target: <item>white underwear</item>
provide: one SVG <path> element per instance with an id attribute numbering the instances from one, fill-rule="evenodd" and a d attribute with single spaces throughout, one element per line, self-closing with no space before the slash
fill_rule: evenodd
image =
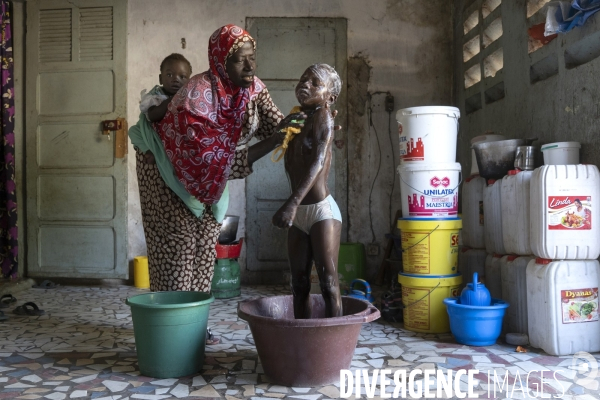
<path id="1" fill-rule="evenodd" d="M 308 205 L 302 205 L 298 206 L 295 218 L 292 225 L 299 229 L 305 233 L 310 235 L 310 230 L 313 224 L 323 220 L 334 219 L 342 222 L 341 213 L 337 204 L 331 195 L 329 195 L 323 200 L 317 203 Z"/>

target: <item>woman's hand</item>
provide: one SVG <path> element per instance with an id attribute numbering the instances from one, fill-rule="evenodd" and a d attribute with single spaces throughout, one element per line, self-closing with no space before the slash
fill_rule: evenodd
<path id="1" fill-rule="evenodd" d="M 285 203 L 275 214 L 272 219 L 273 225 L 279 228 L 286 229 L 291 227 L 296 213 L 297 207 L 287 203 Z"/>
<path id="2" fill-rule="evenodd" d="M 332 118 L 335 119 L 338 113 L 338 110 L 331 110 L 330 107 L 329 103 L 327 103 L 325 107 L 331 111 L 331 114 Z M 340 125 L 334 125 L 333 129 L 335 130 L 333 131 L 341 130 L 342 128 L 342 126 Z"/>
<path id="3" fill-rule="evenodd" d="M 292 127 L 301 129 L 304 125 L 304 121 L 308 118 L 305 112 L 291 114 L 282 119 L 276 128 L 276 135 L 272 135 L 276 137 L 274 147 L 276 147 L 282 144 L 286 134 L 284 130 L 288 127 Z"/>

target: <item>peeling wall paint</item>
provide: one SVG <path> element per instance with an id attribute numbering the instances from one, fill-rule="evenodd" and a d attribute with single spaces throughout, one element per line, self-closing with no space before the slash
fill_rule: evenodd
<path id="1" fill-rule="evenodd" d="M 175 0 L 169 3 L 169 12 L 165 13 L 163 0 L 128 0 L 128 119 L 130 126 L 138 119 L 139 92 L 158 83 L 159 64 L 164 57 L 173 52 L 180 52 L 189 59 L 196 74 L 208 68 L 206 53 L 208 37 L 217 28 L 230 22 L 244 27 L 246 17 L 334 17 L 348 19 L 348 79 L 349 105 L 348 132 L 349 171 L 348 188 L 349 197 L 348 238 L 351 242 L 369 243 L 374 240 L 380 247 L 379 256 L 368 256 L 368 278 L 375 274 L 382 260 L 386 234 L 390 228 L 390 194 L 392 212 L 400 208 L 399 186 L 395 168 L 398 162 L 397 126 L 394 113 L 388 114 L 384 109 L 384 95 L 374 95 L 371 100 L 373 127 L 369 126 L 367 109 L 369 101 L 368 92 L 390 92 L 395 98 L 395 109 L 426 105 L 450 105 L 452 91 L 451 8 L 447 0 L 408 0 L 367 2 L 362 0 L 303 1 L 271 0 L 200 2 L 193 0 Z M 129 181 L 129 259 L 146 253 L 141 218 L 133 152 L 131 147 L 128 161 Z M 241 216 L 240 235 L 244 233 L 245 191 L 243 180 L 232 183 L 230 212 Z M 181 39 L 186 37 L 186 47 L 182 48 Z M 380 158 L 382 166 L 377 174 Z"/>

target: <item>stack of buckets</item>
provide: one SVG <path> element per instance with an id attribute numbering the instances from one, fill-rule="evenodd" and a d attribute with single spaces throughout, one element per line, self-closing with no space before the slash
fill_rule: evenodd
<path id="1" fill-rule="evenodd" d="M 398 279 L 402 287 L 403 317 L 406 329 L 417 332 L 434 333 L 445 333 L 450 331 L 448 315 L 443 300 L 449 297 L 458 296 L 462 278 L 457 272 L 459 237 L 462 222 L 458 215 L 458 195 L 461 167 L 456 161 L 457 138 L 460 113 L 457 108 L 445 106 L 425 106 L 399 110 L 396 115 L 399 126 L 400 162 L 399 168 L 402 202 L 402 217 L 398 222 L 401 239 L 403 271 Z"/>

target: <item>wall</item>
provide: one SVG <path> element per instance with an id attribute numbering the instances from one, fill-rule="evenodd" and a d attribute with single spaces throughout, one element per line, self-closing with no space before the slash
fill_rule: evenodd
<path id="1" fill-rule="evenodd" d="M 339 121 L 348 131 L 349 175 L 348 184 L 348 241 L 367 243 L 375 242 L 379 247 L 379 255 L 368 257 L 369 276 L 375 274 L 382 260 L 386 233 L 390 231 L 391 218 L 400 207 L 399 186 L 395 172 L 398 155 L 395 115 L 385 112 L 382 94 L 373 95 L 370 103 L 368 93 L 389 91 L 395 98 L 395 110 L 412 106 L 450 104 L 452 87 L 451 3 L 446 0 L 393 0 L 369 2 L 362 0 L 301 1 L 257 0 L 250 2 L 239 0 L 208 1 L 188 0 L 174 0 L 167 5 L 161 0 L 129 0 L 128 21 L 128 118 L 130 125 L 138 119 L 139 92 L 158 83 L 159 65 L 163 57 L 173 52 L 181 52 L 191 61 L 195 74 L 208 68 L 206 53 L 208 38 L 215 29 L 230 22 L 244 27 L 246 17 L 339 17 L 348 19 L 348 121 Z M 133 152 L 130 147 L 129 158 L 129 258 L 145 253 Z M 240 229 L 244 229 L 245 190 L 243 180 L 232 184 L 230 213 L 242 215 Z M 370 128 L 367 107 L 372 103 L 374 128 Z M 181 48 L 181 38 L 186 38 L 186 49 Z M 244 257 L 240 260 L 243 271 Z"/>
<path id="2" fill-rule="evenodd" d="M 492 78 L 488 78 L 468 89 L 464 89 L 464 74 L 471 62 L 464 63 L 461 49 L 465 39 L 463 32 L 463 19 L 481 4 L 481 0 L 459 0 L 454 2 L 456 20 L 454 38 L 457 49 L 454 62 L 456 99 L 462 114 L 459 136 L 459 159 L 462 163 L 463 172 L 468 172 L 471 164 L 469 142 L 472 137 L 491 131 L 504 134 L 508 138 L 538 138 L 537 145 L 560 141 L 581 141 L 581 163 L 597 164 L 600 153 L 600 141 L 597 135 L 600 124 L 600 97 L 598 90 L 600 78 L 597 72 L 600 67 L 600 42 L 600 17 L 597 13 L 582 27 L 560 35 L 550 43 L 529 54 L 527 28 L 545 21 L 546 7 L 528 18 L 526 6 L 546 1 L 534 0 L 503 0 L 498 13 L 502 17 L 503 33 L 498 43 L 503 49 L 503 69 Z M 501 82 L 504 86 L 504 97 L 496 101 L 489 102 L 489 90 Z M 466 102 L 474 97 L 480 99 L 480 109 L 467 114 Z M 490 52 L 482 51 L 485 56 Z"/>

